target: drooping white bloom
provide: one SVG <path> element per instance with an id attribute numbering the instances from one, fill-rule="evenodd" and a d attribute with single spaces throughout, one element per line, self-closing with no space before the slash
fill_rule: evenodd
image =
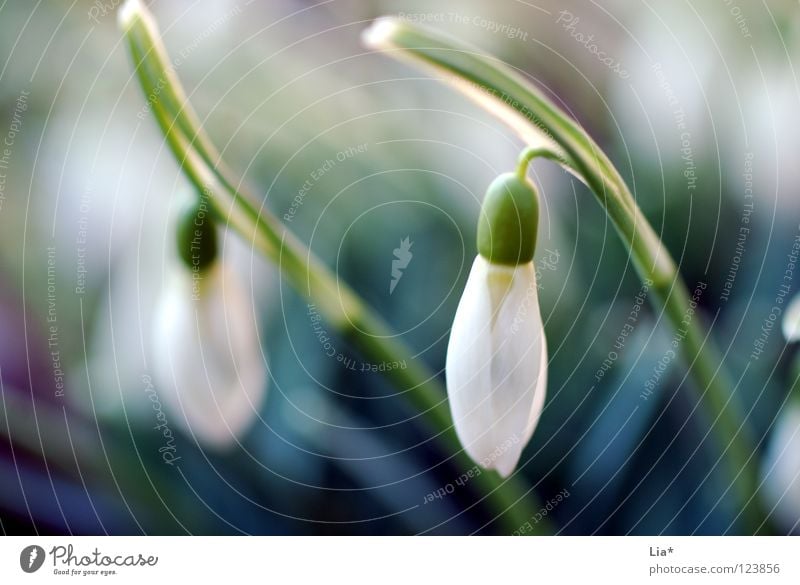
<path id="1" fill-rule="evenodd" d="M 502 477 L 508 477 L 517 464 L 523 448 L 531 438 L 544 405 L 547 375 L 547 347 L 539 309 L 535 271 L 532 261 L 514 266 L 491 263 L 479 254 L 474 262 L 451 329 L 446 361 L 447 390 L 456 431 L 462 444 L 472 459 L 486 469 L 495 469 Z"/>
<path id="2" fill-rule="evenodd" d="M 765 458 L 762 463 L 762 492 L 770 510 L 774 508 L 772 516 L 780 527 L 787 532 L 800 533 L 800 403 L 794 401 L 781 413 L 772 434 Z"/>
<path id="3" fill-rule="evenodd" d="M 238 441 L 257 417 L 266 392 L 266 369 L 259 342 L 252 297 L 242 286 L 237 273 L 218 260 L 197 276 L 183 266 L 175 270 L 157 305 L 153 345 L 153 372 L 159 394 L 174 418 L 197 440 L 214 447 L 225 448 Z"/>
<path id="4" fill-rule="evenodd" d="M 790 303 L 785 313 L 782 323 L 782 331 L 787 341 L 792 342 L 800 341 L 800 295 L 796 295 Z"/>

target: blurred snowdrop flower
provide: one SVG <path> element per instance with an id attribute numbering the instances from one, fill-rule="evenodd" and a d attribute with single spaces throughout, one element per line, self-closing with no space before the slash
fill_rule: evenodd
<path id="1" fill-rule="evenodd" d="M 266 392 L 266 370 L 260 347 L 252 297 L 242 285 L 238 274 L 217 253 L 215 226 L 205 215 L 201 205 L 190 209 L 181 220 L 178 231 L 178 244 L 182 262 L 174 268 L 158 301 L 155 313 L 153 348 L 153 374 L 162 400 L 182 426 L 200 442 L 220 449 L 235 445 L 256 418 Z"/>
<path id="2" fill-rule="evenodd" d="M 795 399 L 787 405 L 780 415 L 773 431 L 767 451 L 762 463 L 762 491 L 770 509 L 774 510 L 773 515 L 777 524 L 786 532 L 800 533 L 800 401 Z"/>
<path id="3" fill-rule="evenodd" d="M 800 340 L 800 295 L 796 295 L 791 302 L 785 313 L 782 323 L 782 329 L 784 336 L 788 342 L 795 342 Z"/>
<path id="4" fill-rule="evenodd" d="M 800 533 L 800 400 L 796 393 L 798 388 L 792 388 L 796 395 L 790 396 L 788 403 L 779 415 L 762 462 L 761 474 L 763 486 L 762 493 L 779 527 L 787 532 Z M 783 334 L 788 342 L 800 341 L 800 294 L 791 301 L 782 321 Z M 791 378 L 796 379 L 800 373 L 800 357 L 796 356 L 791 370 Z"/>
<path id="5" fill-rule="evenodd" d="M 531 182 L 517 174 L 510 173 L 499 176 L 489 187 L 483 205 L 478 230 L 478 255 L 474 262 L 452 326 L 446 361 L 447 390 L 457 435 L 470 457 L 484 468 L 496 470 L 503 477 L 509 476 L 518 463 L 522 450 L 533 434 L 544 405 L 548 364 L 545 334 L 539 310 L 535 270 L 533 262 L 538 220 L 538 196 Z"/>

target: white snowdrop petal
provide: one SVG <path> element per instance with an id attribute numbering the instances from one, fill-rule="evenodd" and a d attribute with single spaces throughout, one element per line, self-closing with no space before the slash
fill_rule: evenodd
<path id="1" fill-rule="evenodd" d="M 529 415 L 528 425 L 523 435 L 522 441 L 524 445 L 531 439 L 544 407 L 546 396 L 548 365 L 548 358 L 546 338 L 543 334 L 540 352 L 541 353 L 539 375 L 533 401 Z"/>
<path id="2" fill-rule="evenodd" d="M 266 373 L 259 347 L 251 297 L 242 288 L 236 273 L 218 265 L 204 274 L 198 298 L 193 298 L 191 275 L 185 271 L 175 274 L 157 309 L 154 346 L 154 375 L 165 403 L 179 422 L 201 442 L 222 448 L 237 442 L 256 417 L 266 391 Z"/>
<path id="3" fill-rule="evenodd" d="M 462 443 L 470 456 L 483 467 L 496 470 L 503 476 L 509 475 L 516 466 L 522 450 L 532 434 L 544 403 L 547 361 L 545 340 L 539 311 L 534 268 L 531 262 L 515 267 L 491 264 L 479 255 L 475 261 L 451 330 L 446 367 L 448 392 L 456 430 Z"/>
<path id="4" fill-rule="evenodd" d="M 796 295 L 791 302 L 785 313 L 782 323 L 782 329 L 785 339 L 790 342 L 795 342 L 800 340 L 800 295 Z"/>
<path id="5" fill-rule="evenodd" d="M 770 509 L 775 508 L 773 515 L 778 525 L 787 531 L 793 530 L 800 534 L 800 404 L 795 403 L 789 405 L 781 415 L 773 432 L 762 466 L 763 493 Z"/>
<path id="6" fill-rule="evenodd" d="M 515 268 L 511 284 L 505 297 L 499 305 L 492 329 L 493 346 L 492 367 L 492 407 L 496 421 L 493 427 L 495 444 L 501 451 L 496 457 L 498 465 L 513 469 L 528 438 L 526 434 L 531 424 L 531 415 L 539 416 L 534 407 L 541 368 L 541 357 L 544 338 L 536 291 L 535 271 L 531 262 Z"/>
<path id="7" fill-rule="evenodd" d="M 457 309 L 450 335 L 446 361 L 446 375 L 449 400 L 456 431 L 462 444 L 472 459 L 476 461 L 485 460 L 494 449 L 491 431 L 493 420 L 486 390 L 491 384 L 491 368 L 486 356 L 492 354 L 490 332 L 491 308 L 487 280 L 488 264 L 478 257 L 473 264 L 467 283 Z M 471 363 L 471 367 L 463 366 Z"/>

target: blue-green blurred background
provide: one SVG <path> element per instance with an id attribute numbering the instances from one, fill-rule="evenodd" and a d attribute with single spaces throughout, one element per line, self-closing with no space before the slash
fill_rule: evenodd
<path id="1" fill-rule="evenodd" d="M 795 65 L 800 44 L 800 16 L 797 2 L 606 2 L 348 1 L 157 0 L 149 3 L 195 109 L 232 168 L 247 179 L 272 212 L 284 217 L 305 181 L 313 183 L 287 225 L 371 304 L 442 379 L 448 330 L 475 251 L 473 233 L 482 192 L 497 174 L 510 170 L 523 143 L 507 128 L 441 82 L 361 46 L 360 33 L 375 16 L 398 13 L 449 32 L 517 67 L 581 123 L 607 152 L 628 181 L 642 209 L 669 247 L 690 287 L 707 284 L 699 305 L 731 373 L 760 457 L 788 389 L 788 349 L 776 329 L 758 360 L 749 357 L 776 296 L 800 217 L 800 93 Z M 179 436 L 180 469 L 164 464 L 145 383 L 152 312 L 170 242 L 169 206 L 189 188 L 145 106 L 116 24 L 116 2 L 10 0 L 0 4 L 0 138 L 7 141 L 0 205 L 0 527 L 4 533 L 497 534 L 501 525 L 471 484 L 429 504 L 424 499 L 463 474 L 381 374 L 354 372 L 326 356 L 311 326 L 306 302 L 260 259 L 242 265 L 259 294 L 262 338 L 269 361 L 269 394 L 259 420 L 233 451 L 219 455 Z M 641 286 L 611 225 L 585 186 L 550 163 L 535 163 L 532 173 L 544 196 L 537 254 L 550 355 L 548 400 L 538 428 L 521 461 L 521 476 L 542 503 L 566 489 L 571 494 L 550 513 L 553 530 L 565 534 L 717 534 L 741 532 L 719 444 L 680 359 L 671 363 L 646 400 L 642 395 L 673 335 L 647 303 L 629 340 L 598 376 L 635 304 Z M 393 249 L 408 236 L 414 256 L 393 293 L 389 294 Z M 328 328 L 339 351 L 359 362 L 360 357 Z M 746 209 L 750 231 L 740 239 Z"/>

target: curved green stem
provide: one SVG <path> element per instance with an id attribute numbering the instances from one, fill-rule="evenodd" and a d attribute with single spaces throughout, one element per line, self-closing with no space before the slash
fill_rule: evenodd
<path id="1" fill-rule="evenodd" d="M 394 337 L 388 325 L 364 303 L 351 288 L 341 281 L 270 212 L 255 205 L 254 199 L 230 173 L 212 142 L 202 129 L 173 70 L 154 21 L 142 4 L 135 0 L 129 0 L 120 12 L 120 24 L 126 37 L 140 83 L 153 113 L 173 153 L 187 177 L 200 192 L 206 194 L 218 222 L 236 232 L 256 249 L 279 266 L 284 276 L 297 291 L 314 303 L 321 315 L 368 359 L 376 363 L 387 361 L 407 362 L 407 369 L 391 369 L 385 373 L 399 388 L 405 398 L 431 430 L 433 440 L 463 471 L 475 467 L 462 448 L 455 433 L 443 389 L 436 377 L 405 345 Z M 515 531 L 532 518 L 538 507 L 535 495 L 517 478 L 502 480 L 494 472 L 482 472 L 470 480 L 507 532 Z M 541 522 L 534 527 L 536 532 L 549 533 L 549 523 Z"/>
<path id="2" fill-rule="evenodd" d="M 521 153 L 518 158 L 516 173 L 518 177 L 522 180 L 526 177 L 529 164 L 536 158 L 544 158 L 568 166 L 571 170 L 573 167 L 564 162 L 564 156 L 555 150 L 549 147 L 543 147 L 526 147 Z"/>
<path id="3" fill-rule="evenodd" d="M 754 442 L 735 399 L 732 385 L 722 365 L 722 361 L 698 315 L 694 315 L 690 293 L 669 253 L 642 213 L 617 170 L 596 143 L 568 116 L 525 79 L 499 60 L 440 33 L 395 18 L 380 18 L 363 34 L 366 45 L 432 70 L 466 95 L 510 125 L 531 147 L 520 158 L 520 166 L 534 156 L 546 156 L 580 177 L 590 188 L 614 224 L 631 257 L 641 280 L 650 282 L 651 297 L 675 330 L 685 359 L 701 393 L 700 399 L 713 419 L 712 426 L 727 463 L 732 489 L 742 510 L 741 518 L 746 531 L 757 532 L 764 517 L 757 508 L 757 473 Z"/>

